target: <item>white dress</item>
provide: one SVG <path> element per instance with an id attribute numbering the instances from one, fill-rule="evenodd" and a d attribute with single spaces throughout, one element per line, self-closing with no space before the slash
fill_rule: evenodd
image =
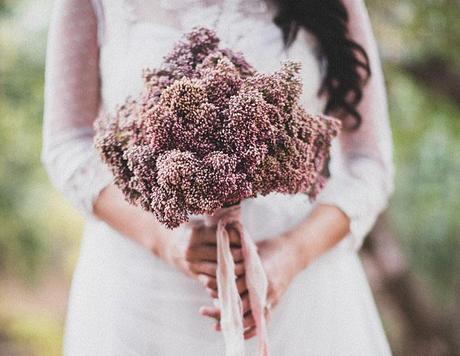
<path id="1" fill-rule="evenodd" d="M 273 8 L 258 0 L 56 0 L 49 32 L 46 75 L 43 161 L 54 184 L 85 215 L 86 221 L 78 263 L 74 273 L 65 328 L 64 351 L 66 356 L 145 355 L 223 355 L 224 346 L 221 333 L 212 330 L 213 320 L 198 314 L 201 305 L 212 305 L 211 299 L 201 285 L 168 265 L 132 240 L 119 234 L 92 214 L 92 204 L 102 188 L 111 182 L 111 174 L 100 161 L 92 145 L 92 124 L 100 108 L 110 112 L 129 95 L 137 95 L 142 87 L 141 68 L 157 66 L 183 32 L 195 25 L 205 25 L 214 28 L 224 44 L 243 52 L 250 63 L 263 72 L 278 69 L 282 59 L 290 58 L 302 61 L 303 101 L 310 112 L 322 112 L 325 102 L 316 96 L 325 68 L 319 60 L 317 44 L 313 36 L 302 29 L 292 47 L 284 51 L 280 29 L 272 22 Z M 273 313 L 268 329 L 270 351 L 272 356 L 335 355 L 387 355 L 391 353 L 357 252 L 379 213 L 384 209 L 393 190 L 392 144 L 382 74 L 374 37 L 368 36 L 359 38 L 369 53 L 373 75 L 360 106 L 364 122 L 357 132 L 346 132 L 333 142 L 330 179 L 315 203 L 310 204 L 305 195 L 273 195 L 242 201 L 242 221 L 254 240 L 271 238 L 295 225 L 307 216 L 314 204 L 323 203 L 337 206 L 351 218 L 351 233 L 297 276 Z M 344 0 L 361 15 L 351 15 L 351 34 L 371 28 L 363 0 Z M 256 337 L 246 341 L 248 355 L 256 355 Z"/>

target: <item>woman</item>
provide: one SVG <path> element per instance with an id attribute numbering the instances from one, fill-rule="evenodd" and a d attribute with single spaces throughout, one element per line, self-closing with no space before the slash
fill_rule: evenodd
<path id="1" fill-rule="evenodd" d="M 87 217 L 79 260 L 74 274 L 66 323 L 64 346 L 65 355 L 222 355 L 224 348 L 218 325 L 219 311 L 211 302 L 216 295 L 216 260 L 215 229 L 181 227 L 171 231 L 164 228 L 152 216 L 125 202 L 120 192 L 112 183 L 112 176 L 99 159 L 92 145 L 92 123 L 100 110 L 111 111 L 129 95 L 136 95 L 142 88 L 141 70 L 145 67 L 156 67 L 182 33 L 199 24 L 214 28 L 224 44 L 242 52 L 259 71 L 274 71 L 281 60 L 289 58 L 302 61 L 303 101 L 309 112 L 325 112 L 342 118 L 345 129 L 333 144 L 328 183 L 314 204 L 309 203 L 306 196 L 274 194 L 242 201 L 242 222 L 256 243 L 269 283 L 268 333 L 271 355 L 389 355 L 390 350 L 357 253 L 365 237 L 393 191 L 393 164 L 386 98 L 380 64 L 366 9 L 362 0 L 246 0 L 115 0 L 56 0 L 50 28 L 47 58 L 43 161 L 53 182 Z M 243 303 L 248 355 L 255 354 L 256 347 L 254 322 L 250 309 L 238 236 L 232 233 L 232 251 L 236 264 L 237 284 Z"/>

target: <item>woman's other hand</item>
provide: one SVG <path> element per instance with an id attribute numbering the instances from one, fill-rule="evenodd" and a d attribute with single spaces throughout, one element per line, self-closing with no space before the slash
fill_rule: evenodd
<path id="1" fill-rule="evenodd" d="M 267 303 L 271 306 L 270 311 L 265 310 L 265 316 L 268 322 L 270 314 L 278 304 L 299 270 L 293 262 L 293 258 L 292 245 L 288 243 L 284 237 L 269 239 L 256 242 L 258 253 L 261 259 L 263 267 L 266 273 L 268 281 L 267 298 Z M 248 339 L 256 335 L 256 327 L 254 318 L 250 306 L 249 294 L 246 292 L 241 296 L 243 307 L 243 316 L 244 338 Z M 220 319 L 220 307 L 206 307 L 200 309 L 200 314 L 216 319 L 217 322 L 214 327 L 216 331 L 220 331 L 220 326 L 218 322 Z"/>

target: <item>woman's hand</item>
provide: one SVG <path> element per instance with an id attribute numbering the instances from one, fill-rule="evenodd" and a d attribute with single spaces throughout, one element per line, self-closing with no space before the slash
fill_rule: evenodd
<path id="1" fill-rule="evenodd" d="M 271 306 L 270 310 L 273 311 L 274 309 L 279 303 L 290 285 L 292 281 L 299 271 L 298 267 L 293 258 L 293 253 L 292 246 L 284 236 L 272 239 L 267 239 L 256 242 L 256 244 L 260 258 L 268 280 L 267 299 L 267 304 Z"/>
<path id="2" fill-rule="evenodd" d="M 293 260 L 292 246 L 286 238 L 283 236 L 278 238 L 264 240 L 256 242 L 256 246 L 268 279 L 267 304 L 271 305 L 270 311 L 265 310 L 265 316 L 269 322 L 270 313 L 279 303 L 295 276 L 299 271 L 297 264 Z M 256 335 L 256 328 L 255 321 L 250 308 L 248 292 L 242 295 L 243 310 L 244 316 L 243 320 L 244 334 L 244 338 L 248 339 Z M 216 307 L 202 307 L 200 311 L 202 315 L 211 317 L 219 321 L 220 319 L 220 308 Z M 218 321 L 214 327 L 217 332 L 221 329 Z"/>
<path id="3" fill-rule="evenodd" d="M 165 239 L 158 253 L 161 258 L 187 275 L 200 281 L 212 297 L 217 298 L 217 283 L 216 279 L 217 259 L 217 250 L 216 227 L 183 225 L 175 230 L 177 232 Z M 241 288 L 245 288 L 243 256 L 239 238 L 237 234 L 229 231 L 231 252 L 235 262 L 235 274 L 240 277 L 237 281 Z"/>

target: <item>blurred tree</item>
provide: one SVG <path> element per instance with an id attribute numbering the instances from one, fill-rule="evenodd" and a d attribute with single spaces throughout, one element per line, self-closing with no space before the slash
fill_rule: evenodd
<path id="1" fill-rule="evenodd" d="M 24 55 L 11 38 L 4 38 L 1 45 L 2 60 L 0 68 L 0 76 L 2 83 L 0 94 L 0 113 L 2 117 L 7 119 L 0 122 L 0 149 L 2 153 L 0 157 L 0 221 L 2 228 L 0 232 L 0 261 L 4 270 L 9 266 L 28 274 L 36 270 L 45 250 L 44 241 L 40 236 L 39 228 L 41 224 L 33 219 L 34 213 L 24 206 L 30 202 L 32 190 L 38 180 L 43 182 L 39 166 L 40 135 L 40 121 L 42 102 L 42 78 L 43 64 Z"/>
<path id="2" fill-rule="evenodd" d="M 460 267 L 460 224 L 457 211 L 460 207 L 460 159 L 456 153 L 460 151 L 460 124 L 458 120 L 460 105 L 460 79 L 459 75 L 460 41 L 460 2 L 447 0 L 395 1 L 370 0 L 368 4 L 384 60 L 389 94 L 397 168 L 396 190 L 388 214 L 381 218 L 369 238 L 363 251 L 375 290 L 384 295 L 386 302 L 398 311 L 394 315 L 404 339 L 403 345 L 392 344 L 399 355 L 460 355 L 458 310 L 459 304 L 459 279 L 456 272 Z"/>
<path id="3" fill-rule="evenodd" d="M 460 108 L 460 45 L 460 2 L 456 0 L 420 0 L 416 1 L 378 0 L 369 0 L 370 9 L 374 25 L 378 30 L 382 51 L 386 62 L 395 66 L 394 70 L 405 70 L 417 80 L 426 85 L 426 88 L 445 96 L 453 101 Z"/>

